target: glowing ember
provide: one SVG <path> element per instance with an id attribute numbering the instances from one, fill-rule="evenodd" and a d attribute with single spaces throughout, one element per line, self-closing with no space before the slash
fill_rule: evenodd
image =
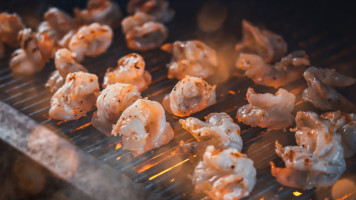
<path id="1" fill-rule="evenodd" d="M 236 95 L 236 92 L 232 90 L 229 90 L 228 93 L 234 95 Z"/>
<path id="2" fill-rule="evenodd" d="M 121 158 L 121 156 L 120 156 L 116 158 L 116 160 L 120 160 Z"/>
<path id="3" fill-rule="evenodd" d="M 169 181 L 172 182 L 176 179 L 174 178 L 173 178 Z"/>
<path id="4" fill-rule="evenodd" d="M 157 174 L 152 176 L 152 177 L 149 178 L 149 180 L 152 180 L 161 175 L 177 167 L 181 165 L 189 160 L 189 159 L 190 158 L 186 159 L 169 168 L 168 168 Z"/>
<path id="5" fill-rule="evenodd" d="M 302 195 L 302 193 L 297 191 L 295 191 L 294 190 L 293 195 L 297 197 L 301 195 Z"/>
<path id="6" fill-rule="evenodd" d="M 118 143 L 115 148 L 115 150 L 120 149 L 122 146 L 122 144 L 120 143 Z"/>

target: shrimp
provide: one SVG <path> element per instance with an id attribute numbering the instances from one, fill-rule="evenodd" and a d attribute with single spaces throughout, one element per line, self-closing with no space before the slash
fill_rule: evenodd
<path id="1" fill-rule="evenodd" d="M 263 128 L 267 128 L 270 130 L 277 130 L 285 128 L 293 124 L 293 117 L 292 112 L 294 108 L 295 96 L 294 94 L 290 93 L 284 89 L 280 88 L 274 95 L 269 93 L 261 94 L 257 94 L 252 88 L 248 88 L 246 96 L 249 104 L 243 106 L 238 109 L 236 117 L 238 121 L 251 126 L 254 127 L 258 126 Z"/>
<path id="2" fill-rule="evenodd" d="M 126 36 L 126 42 L 129 49 L 144 51 L 154 49 L 158 47 L 165 41 L 168 36 L 168 32 L 165 26 L 161 23 L 154 21 L 152 17 L 142 12 L 137 11 L 133 16 L 127 17 L 121 21 L 123 32 Z"/>
<path id="3" fill-rule="evenodd" d="M 172 78 L 183 79 L 187 75 L 199 77 L 203 78 L 207 78 L 217 72 L 218 66 L 217 56 L 215 50 L 209 47 L 202 42 L 196 40 L 183 42 L 177 41 L 172 44 L 166 44 L 161 47 L 161 49 L 170 53 L 173 55 L 171 62 L 167 65 L 168 69 L 168 78 Z"/>
<path id="4" fill-rule="evenodd" d="M 37 38 L 36 33 L 32 32 L 32 30 L 28 28 L 19 31 L 19 39 L 21 48 L 16 50 L 11 56 L 10 64 L 9 64 L 11 69 L 14 74 L 19 75 L 31 75 L 42 70 L 45 65 L 45 59 L 42 54 L 39 47 L 39 43 Z"/>
<path id="5" fill-rule="evenodd" d="M 247 158 L 248 157 L 237 150 L 233 148 L 223 149 L 225 150 L 217 149 L 212 145 L 207 147 L 203 157 L 203 161 L 200 161 L 194 170 L 192 178 L 196 191 L 200 192 L 204 192 L 212 199 L 221 200 L 236 199 L 240 199 L 249 195 L 256 183 L 256 170 L 251 159 Z"/>
<path id="6" fill-rule="evenodd" d="M 190 76 L 186 76 L 184 79 L 180 80 L 172 90 L 170 94 L 167 94 L 164 98 L 162 103 L 165 109 L 169 112 L 177 116 L 189 116 L 194 113 L 198 112 L 216 103 L 216 95 L 215 90 L 216 86 L 211 86 L 201 78 Z"/>
<path id="7" fill-rule="evenodd" d="M 145 99 L 138 99 L 123 112 L 118 121 L 113 127 L 112 135 L 116 135 L 118 134 L 122 135 L 122 140 L 123 148 L 131 150 L 135 153 L 133 154 L 139 155 L 152 149 L 157 148 L 168 143 L 174 136 L 174 132 L 170 124 L 166 122 L 166 118 L 164 110 L 162 106 L 158 102 L 152 101 Z"/>
<path id="8" fill-rule="evenodd" d="M 307 189 L 331 186 L 342 174 L 346 168 L 346 164 L 344 158 L 343 148 L 341 144 L 341 134 L 335 134 L 337 131 L 337 126 L 329 120 L 325 120 L 319 117 L 316 113 L 310 112 L 298 112 L 296 118 L 296 128 L 290 130 L 296 132 L 295 136 L 298 146 L 289 146 L 284 148 L 276 142 L 276 154 L 281 157 L 286 164 L 286 168 L 278 168 L 271 162 L 271 174 L 276 177 L 277 181 L 282 184 L 291 187 Z"/>
<path id="9" fill-rule="evenodd" d="M 169 2 L 165 0 L 129 0 L 128 4 L 127 5 L 127 11 L 129 14 L 133 14 L 138 11 L 144 12 L 152 16 L 153 16 L 156 21 L 165 22 L 165 23 L 170 21 L 174 16 L 175 12 L 171 9 L 169 7 Z"/>
<path id="10" fill-rule="evenodd" d="M 25 27 L 21 19 L 16 13 L 12 14 L 10 14 L 6 12 L 2 12 L 1 14 L 0 12 L 0 42 L 10 46 L 11 47 L 15 48 L 20 46 L 20 44 L 17 37 L 19 32 L 23 29 L 25 28 Z"/>
<path id="11" fill-rule="evenodd" d="M 253 80 L 256 84 L 278 88 L 289 83 L 301 78 L 304 71 L 306 67 L 310 65 L 309 59 L 307 55 L 304 51 L 295 51 L 290 54 L 282 58 L 281 61 L 276 63 L 272 65 L 266 63 L 261 56 L 252 54 L 240 54 L 236 66 L 240 69 L 245 70 L 245 76 L 246 76 Z"/>
<path id="12" fill-rule="evenodd" d="M 50 75 L 45 85 L 46 88 L 49 89 L 50 92 L 53 93 L 55 92 L 64 85 L 65 80 L 66 79 L 62 77 L 58 70 L 54 70 Z"/>
<path id="13" fill-rule="evenodd" d="M 72 52 L 67 49 L 63 48 L 58 50 L 57 50 L 55 54 L 55 65 L 57 70 L 51 74 L 49 79 L 46 84 L 45 87 L 49 88 L 51 92 L 54 92 L 58 90 L 64 83 L 66 76 L 70 73 L 81 71 L 86 72 L 88 71 L 85 67 L 78 63 L 75 59 L 75 57 Z"/>
<path id="14" fill-rule="evenodd" d="M 336 131 L 335 133 L 341 135 L 341 143 L 343 147 L 344 151 L 344 158 L 348 158 L 355 154 L 356 150 L 356 114 L 352 113 L 351 114 L 343 113 L 339 111 L 335 111 L 337 112 L 332 112 L 322 113 L 321 118 L 329 121 L 333 124 L 334 124 Z"/>
<path id="15" fill-rule="evenodd" d="M 113 34 L 112 30 L 109 26 L 105 25 L 101 25 L 97 23 L 93 23 L 89 25 L 85 25 L 81 26 L 74 36 L 71 39 L 68 46 L 71 51 L 76 54 L 76 58 L 79 62 L 83 60 L 84 56 L 89 56 L 94 57 L 103 53 L 107 50 L 110 45 L 112 41 Z"/>
<path id="16" fill-rule="evenodd" d="M 78 29 L 74 29 L 70 31 L 65 34 L 57 43 L 59 46 L 65 48 L 69 48 L 69 44 L 72 37 L 76 34 L 77 30 Z"/>
<path id="17" fill-rule="evenodd" d="M 243 33 L 242 31 L 242 41 L 235 46 L 235 49 L 240 52 L 248 52 L 256 54 L 260 56 L 267 63 L 271 63 L 280 59 L 286 54 L 287 50 L 287 45 L 282 37 L 268 30 L 261 30 L 253 25 L 249 22 L 243 19 L 242 24 Z"/>
<path id="18" fill-rule="evenodd" d="M 201 152 L 202 149 L 205 150 L 207 146 L 212 144 L 220 149 L 234 148 L 240 152 L 243 144 L 240 135 L 240 128 L 227 113 L 212 113 L 207 116 L 205 122 L 193 117 L 190 117 L 186 119 L 180 119 L 179 122 L 182 126 L 185 129 L 195 137 L 198 141 L 187 143 L 185 143 L 179 147 L 177 152 L 185 152 L 193 154 L 198 154 L 195 152 Z"/>
<path id="19" fill-rule="evenodd" d="M 51 100 L 51 106 L 49 112 L 49 117 L 52 119 L 69 121 L 67 120 L 75 120 L 86 115 L 86 113 L 90 111 L 95 107 L 95 103 L 98 96 L 100 92 L 98 81 L 98 77 L 96 75 L 84 72 L 76 72 L 72 73 L 69 73 L 66 78 L 65 83 L 61 88 L 56 91 Z"/>
<path id="20" fill-rule="evenodd" d="M 112 130 L 112 125 L 116 124 L 119 118 L 125 109 L 135 102 L 136 100 L 142 98 L 136 86 L 130 84 L 118 83 L 109 85 L 109 86 L 103 90 L 97 99 L 96 103 L 97 111 L 93 113 L 92 123 L 95 128 L 106 135 L 110 135 Z"/>
<path id="21" fill-rule="evenodd" d="M 119 59 L 116 69 L 108 68 L 106 73 L 104 77 L 104 81 L 103 86 L 104 88 L 111 84 L 118 83 L 126 83 L 136 85 L 139 91 L 146 89 L 151 82 L 151 76 L 149 72 L 145 70 L 145 62 L 141 55 L 135 53 L 131 53 Z"/>
<path id="22" fill-rule="evenodd" d="M 55 41 L 56 42 L 60 41 L 63 37 L 65 35 L 70 31 L 77 28 L 78 24 L 74 21 L 74 19 L 65 13 L 60 10 L 56 8 L 51 8 L 46 12 L 44 17 L 45 21 L 40 24 L 38 28 L 38 32 L 41 33 L 45 32 L 46 33 L 50 36 L 51 40 Z"/>
<path id="23" fill-rule="evenodd" d="M 307 82 L 309 87 L 303 91 L 303 100 L 312 104 L 316 107 L 322 110 L 340 110 L 344 112 L 356 112 L 356 106 L 342 95 L 336 91 L 333 87 L 344 87 L 349 86 L 355 83 L 355 79 L 342 74 L 336 72 L 335 69 L 322 69 L 314 67 L 309 67 L 304 73 L 304 77 Z"/>
<path id="24" fill-rule="evenodd" d="M 115 28 L 119 26 L 120 24 L 120 19 L 122 15 L 122 13 L 118 4 L 113 2 L 109 0 L 90 0 L 87 5 L 87 7 L 85 10 L 81 10 L 77 8 L 75 9 L 74 10 L 75 17 L 81 22 L 85 24 L 89 24 L 95 22 L 99 23 L 100 24 L 104 24 L 110 26 L 111 28 Z"/>

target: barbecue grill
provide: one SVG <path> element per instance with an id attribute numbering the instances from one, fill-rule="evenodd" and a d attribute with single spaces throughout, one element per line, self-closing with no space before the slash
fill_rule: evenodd
<path id="1" fill-rule="evenodd" d="M 120 146 L 120 137 L 109 137 L 98 132 L 91 124 L 92 111 L 87 116 L 74 121 L 64 122 L 47 119 L 52 94 L 43 87 L 50 74 L 55 68 L 52 60 L 42 72 L 30 77 L 14 77 L 9 68 L 9 57 L 12 50 L 8 50 L 4 59 L 0 59 L 0 137 L 3 143 L 20 152 L 39 164 L 59 179 L 73 186 L 90 198 L 99 199 L 201 199 L 205 195 L 195 193 L 189 177 L 194 168 L 194 157 L 172 155 L 180 141 L 191 141 L 196 140 L 179 125 L 178 118 L 166 112 L 167 120 L 175 130 L 175 137 L 169 144 L 136 157 Z M 259 26 L 267 28 L 284 37 L 288 45 L 289 52 L 293 50 L 305 50 L 310 57 L 312 65 L 319 67 L 332 67 L 343 73 L 356 77 L 356 72 L 354 68 L 356 51 L 354 6 L 338 2 L 330 3 L 319 1 L 279 2 L 235 1 L 198 1 L 182 0 L 169 2 L 176 13 L 175 18 L 167 25 L 169 32 L 168 41 L 199 39 L 217 50 L 220 64 L 228 71 L 220 80 L 210 80 L 217 83 L 217 104 L 191 116 L 202 119 L 211 112 L 226 112 L 234 118 L 238 108 L 247 103 L 245 97 L 248 86 L 253 88 L 258 92 L 269 92 L 274 93 L 277 89 L 256 85 L 233 67 L 237 57 L 233 45 L 241 39 L 241 20 L 246 19 Z M 282 145 L 295 144 L 294 134 L 288 131 L 269 131 L 240 124 L 244 146 L 242 152 L 252 159 L 257 170 L 257 183 L 249 199 L 294 199 L 355 198 L 355 186 L 350 190 L 356 179 L 356 156 L 347 159 L 347 170 L 337 183 L 329 188 L 306 191 L 280 186 L 270 174 L 269 161 L 273 161 L 278 165 L 284 165 L 274 152 L 274 144 L 277 139 Z M 168 79 L 166 65 L 170 60 L 170 55 L 159 50 L 140 52 L 146 62 L 146 68 L 152 75 L 152 84 L 141 95 L 161 103 L 163 97 L 176 85 L 177 80 Z M 70 13 L 74 7 L 85 7 L 85 1 L 33 1 L 17 0 L 9 2 L 2 2 L 1 11 L 18 12 L 28 24 L 35 24 L 41 19 L 44 12 L 49 6 L 55 6 Z M 133 51 L 126 47 L 124 36 L 119 28 L 114 31 L 114 40 L 107 52 L 95 58 L 86 57 L 82 64 L 92 73 L 98 74 L 100 84 L 107 68 L 115 66 L 119 58 Z M 201 9 L 209 3 L 212 17 L 226 15 L 216 31 L 206 32 L 200 29 L 198 15 L 202 14 Z M 320 111 L 301 100 L 301 94 L 306 85 L 304 80 L 300 79 L 283 87 L 297 96 L 295 111 L 304 110 Z M 338 90 L 347 98 L 356 104 L 356 85 Z M 120 1 L 121 10 L 125 9 L 127 1 Z"/>

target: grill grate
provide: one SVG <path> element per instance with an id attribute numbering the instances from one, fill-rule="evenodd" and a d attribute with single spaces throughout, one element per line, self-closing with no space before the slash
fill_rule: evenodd
<path id="1" fill-rule="evenodd" d="M 108 137 L 101 134 L 91 126 L 91 120 L 92 112 L 78 120 L 65 123 L 47 119 L 51 94 L 43 88 L 49 73 L 54 70 L 53 62 L 47 66 L 45 70 L 33 77 L 25 78 L 18 78 L 13 76 L 8 67 L 8 59 L 0 60 L 0 99 L 41 124 L 70 139 L 73 143 L 84 151 L 110 166 L 118 172 L 126 175 L 136 182 L 144 185 L 147 190 L 152 190 L 160 196 L 169 199 L 201 199 L 201 195 L 193 193 L 188 175 L 192 172 L 193 166 L 188 157 L 171 156 L 171 153 L 181 140 L 186 141 L 193 140 L 193 137 L 180 127 L 177 117 L 167 114 L 167 121 L 170 122 L 175 131 L 175 139 L 165 146 L 134 158 L 131 153 L 117 145 L 121 138 Z M 350 69 L 352 64 L 355 63 L 356 44 L 353 38 L 353 31 L 341 34 L 337 31 L 330 31 L 323 29 L 327 23 L 322 23 L 318 17 L 312 18 L 307 14 L 299 16 L 295 5 L 275 4 L 256 7 L 256 3 L 246 2 L 239 8 L 236 2 L 228 2 L 229 7 L 238 8 L 235 15 L 230 8 L 229 18 L 223 28 L 224 35 L 234 35 L 235 41 L 239 38 L 241 21 L 242 17 L 264 24 L 272 30 L 283 35 L 289 45 L 289 50 L 304 49 L 309 54 L 313 65 L 321 67 L 336 67 L 339 71 L 355 75 L 355 70 Z M 278 164 L 282 164 L 273 151 L 275 140 L 279 140 L 281 144 L 294 144 L 293 134 L 276 131 L 269 131 L 259 128 L 253 128 L 240 124 L 244 143 L 243 152 L 254 160 L 258 179 L 256 186 L 250 197 L 254 199 L 277 197 L 287 199 L 294 197 L 292 193 L 294 189 L 282 187 L 276 182 L 269 172 L 268 162 L 272 160 Z M 212 112 L 226 112 L 234 117 L 238 108 L 247 103 L 244 99 L 248 87 L 254 87 L 256 91 L 275 92 L 275 89 L 254 85 L 252 81 L 237 74 L 233 74 L 231 78 L 217 86 L 217 104 L 192 116 L 201 118 Z M 209 34 L 203 33 L 198 30 L 194 20 L 186 20 L 194 18 L 201 1 L 192 6 L 190 1 L 171 2 L 177 13 L 176 17 L 173 22 L 168 25 L 170 32 L 170 41 L 192 39 L 200 39 L 215 47 L 219 48 L 219 43 L 214 43 L 214 38 L 223 38 L 220 32 Z M 177 81 L 168 79 L 165 65 L 170 59 L 169 55 L 158 50 L 141 53 L 146 60 L 146 67 L 152 75 L 153 81 L 149 88 L 143 92 L 142 96 L 161 102 L 163 96 L 171 90 Z M 106 53 L 96 58 L 86 58 L 83 64 L 90 72 L 98 74 L 100 84 L 107 67 L 116 66 L 117 59 L 131 51 L 126 48 L 121 31 L 116 29 L 113 43 Z M 302 79 L 283 87 L 296 94 L 297 100 L 296 110 L 314 109 L 305 103 L 301 102 L 301 93 L 306 84 Z M 262 14 L 269 10 L 281 10 L 280 13 L 271 14 L 264 20 L 259 19 L 259 15 L 252 16 L 249 9 Z M 299 198 L 306 199 L 320 195 L 317 191 L 310 190 L 304 192 Z M 355 99 L 351 92 L 356 88 L 351 87 L 341 90 L 346 97 Z M 351 161 L 348 167 L 348 171 L 356 170 L 355 161 Z M 280 16 L 290 16 L 285 18 Z"/>

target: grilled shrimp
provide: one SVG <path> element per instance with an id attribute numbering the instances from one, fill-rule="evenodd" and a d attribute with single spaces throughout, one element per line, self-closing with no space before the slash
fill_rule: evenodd
<path id="1" fill-rule="evenodd" d="M 119 59 L 116 69 L 108 68 L 104 78 L 103 88 L 104 88 L 111 84 L 118 83 L 127 83 L 131 84 L 136 85 L 139 91 L 146 89 L 151 82 L 151 76 L 149 72 L 145 70 L 145 62 L 141 55 L 135 53 L 131 53 Z"/>
<path id="2" fill-rule="evenodd" d="M 122 15 L 121 11 L 118 4 L 110 1 L 111 0 L 90 0 L 87 5 L 87 7 L 85 10 L 81 10 L 77 8 L 74 11 L 75 16 L 81 23 L 88 24 L 95 22 L 99 23 L 100 24 L 104 24 L 114 28 L 118 27 L 120 24 L 120 19 Z"/>
<path id="3" fill-rule="evenodd" d="M 158 102 L 152 101 L 145 99 L 138 99 L 123 112 L 118 121 L 113 127 L 112 135 L 116 135 L 118 134 L 122 135 L 122 140 L 123 148 L 131 150 L 137 155 L 141 154 L 155 148 L 157 148 L 168 143 L 174 136 L 174 132 L 170 124 L 166 122 L 166 118 L 164 110 L 162 106 Z"/>
<path id="4" fill-rule="evenodd" d="M 158 47 L 165 41 L 168 36 L 168 32 L 165 26 L 161 23 L 154 21 L 152 17 L 142 12 L 137 11 L 133 16 L 129 16 L 122 20 L 121 24 L 122 24 L 123 33 L 124 33 L 126 37 L 126 42 L 129 49 L 144 51 L 154 49 Z"/>
<path id="5" fill-rule="evenodd" d="M 48 34 L 52 40 L 56 42 L 60 41 L 63 37 L 65 35 L 70 31 L 78 27 L 78 25 L 74 20 L 74 19 L 65 13 L 60 10 L 56 8 L 50 8 L 45 14 L 44 18 L 45 20 L 39 25 L 38 30 L 39 34 L 44 32 Z"/>
<path id="6" fill-rule="evenodd" d="M 277 88 L 286 84 L 294 81 L 302 77 L 305 67 L 310 65 L 308 57 L 304 51 L 295 51 L 290 54 L 282 58 L 280 62 L 278 62 L 273 65 L 266 63 L 261 56 L 252 54 L 240 54 L 240 55 L 237 61 L 237 68 L 241 69 L 245 71 L 245 75 L 253 80 L 257 84 L 274 87 Z"/>
<path id="7" fill-rule="evenodd" d="M 187 76 L 179 81 L 176 85 L 172 90 L 170 94 L 167 94 L 164 98 L 162 103 L 165 109 L 169 112 L 175 115 L 180 116 L 188 116 L 192 114 L 200 111 L 216 103 L 216 95 L 215 90 L 216 86 L 211 86 L 201 78 L 191 76 Z"/>
<path id="8" fill-rule="evenodd" d="M 169 8 L 169 2 L 165 0 L 130 0 L 127 5 L 127 11 L 129 14 L 133 14 L 138 11 L 144 12 L 152 16 L 153 16 L 156 21 L 165 22 L 169 22 L 173 17 L 175 13 L 172 9 Z"/>
<path id="9" fill-rule="evenodd" d="M 256 183 L 256 170 L 251 159 L 247 158 L 248 157 L 237 150 L 233 148 L 223 149 L 225 150 L 217 149 L 213 146 L 208 146 L 203 156 L 203 161 L 199 162 L 194 171 L 192 179 L 195 186 L 195 190 L 199 192 L 205 192 L 211 199 L 221 200 L 240 199 L 249 195 Z"/>
<path id="10" fill-rule="evenodd" d="M 285 55 L 287 51 L 287 45 L 282 37 L 268 30 L 261 30 L 253 25 L 249 22 L 243 19 L 242 24 L 243 33 L 242 31 L 242 41 L 235 46 L 236 50 L 240 52 L 247 52 L 256 54 L 262 57 L 262 58 L 266 63 L 270 63 L 277 60 L 281 59 L 281 57 Z"/>
<path id="11" fill-rule="evenodd" d="M 66 79 L 62 77 L 58 70 L 54 70 L 50 75 L 45 85 L 46 88 L 49 89 L 50 92 L 53 93 L 55 92 L 64 85 L 65 80 Z"/>
<path id="12" fill-rule="evenodd" d="M 25 27 L 20 17 L 16 14 L 11 14 L 4 12 L 0 14 L 0 42 L 4 43 L 14 48 L 14 47 L 18 47 L 21 45 L 20 44 L 17 37 L 20 30 L 21 31 Z"/>
<path id="13" fill-rule="evenodd" d="M 322 119 L 328 120 L 332 123 L 335 129 L 337 134 L 341 135 L 341 143 L 343 147 L 344 151 L 344 157 L 347 158 L 352 156 L 356 151 L 356 114 L 352 113 L 352 114 L 343 113 L 339 111 L 335 111 L 337 112 L 333 112 L 323 113 L 321 116 Z"/>
<path id="14" fill-rule="evenodd" d="M 69 73 L 66 78 L 65 83 L 52 97 L 51 102 L 51 107 L 49 111 L 49 117 L 52 119 L 61 120 L 65 120 L 65 121 L 78 119 L 94 108 L 96 100 L 100 92 L 98 81 L 98 79 L 96 75 L 84 72 L 75 72 L 73 73 Z"/>
<path id="15" fill-rule="evenodd" d="M 92 123 L 95 128 L 101 132 L 105 134 L 110 135 L 112 129 L 112 125 L 116 124 L 123 111 L 137 100 L 141 98 L 141 96 L 136 86 L 130 84 L 118 83 L 109 85 L 109 86 L 103 90 L 97 99 L 96 103 L 97 111 L 93 114 Z"/>
<path id="16" fill-rule="evenodd" d="M 234 148 L 240 152 L 243 144 L 240 135 L 240 128 L 233 120 L 228 114 L 224 113 L 212 113 L 207 116 L 205 122 L 193 117 L 191 117 L 184 119 L 180 119 L 179 122 L 182 126 L 185 129 L 195 137 L 198 141 L 193 142 L 185 143 L 180 146 L 176 152 L 181 152 L 193 154 L 202 154 L 205 150 L 208 145 L 213 145 L 220 149 Z"/>
<path id="17" fill-rule="evenodd" d="M 173 55 L 171 62 L 167 66 L 169 70 L 168 73 L 168 78 L 172 78 L 183 79 L 187 75 L 199 77 L 206 78 L 216 73 L 218 66 L 217 56 L 215 50 L 209 47 L 203 43 L 196 40 L 183 42 L 177 41 L 172 44 L 166 44 L 161 47 L 161 49 L 170 53 Z"/>
<path id="18" fill-rule="evenodd" d="M 355 83 L 355 79 L 342 74 L 336 72 L 335 69 L 322 69 L 314 67 L 309 67 L 304 73 L 304 77 L 307 82 L 309 87 L 303 91 L 303 100 L 312 104 L 316 107 L 322 110 L 340 110 L 344 112 L 356 112 L 356 107 L 353 103 L 348 100 L 341 94 L 336 91 L 333 87 L 344 87 L 349 86 Z"/>
<path id="19" fill-rule="evenodd" d="M 37 72 L 42 70 L 45 65 L 45 59 L 42 54 L 39 47 L 39 42 L 36 34 L 30 29 L 24 29 L 19 32 L 19 39 L 21 48 L 16 50 L 11 56 L 10 67 L 13 73 L 19 75 L 31 75 Z"/>
<path id="20" fill-rule="evenodd" d="M 85 25 L 81 26 L 74 36 L 71 39 L 69 43 L 69 48 L 72 52 L 76 54 L 76 58 L 79 62 L 83 60 L 84 56 L 89 56 L 94 57 L 103 53 L 107 50 L 110 45 L 112 41 L 113 34 L 111 28 L 106 25 L 101 25 L 97 23 L 93 23 L 90 25 Z"/>
<path id="21" fill-rule="evenodd" d="M 57 43 L 60 47 L 67 48 L 69 48 L 69 44 L 72 37 L 76 34 L 77 30 L 78 29 L 74 29 L 70 31 L 65 34 Z"/>
<path id="22" fill-rule="evenodd" d="M 276 177 L 277 181 L 282 184 L 291 187 L 306 189 L 331 186 L 342 174 L 345 170 L 346 166 L 344 158 L 343 148 L 341 144 L 341 134 L 335 134 L 337 131 L 337 126 L 329 120 L 325 120 L 319 117 L 316 113 L 310 112 L 298 112 L 296 118 L 296 128 L 291 130 L 296 132 L 296 139 L 298 146 L 289 146 L 284 148 L 276 142 L 276 152 L 284 161 L 287 167 L 283 168 L 276 168 L 272 162 L 271 174 Z"/>
<path id="23" fill-rule="evenodd" d="M 54 92 L 58 90 L 64 83 L 66 76 L 70 73 L 76 72 L 80 71 L 87 72 L 87 69 L 76 61 L 74 56 L 72 52 L 67 49 L 63 48 L 58 50 L 57 50 L 55 54 L 55 65 L 57 70 L 50 75 L 50 77 L 45 86 L 50 89 L 51 92 Z"/>
<path id="24" fill-rule="evenodd" d="M 267 128 L 270 130 L 277 130 L 285 128 L 291 125 L 293 121 L 293 117 L 292 112 L 294 108 L 295 96 L 294 94 L 290 93 L 284 89 L 280 88 L 274 95 L 269 93 L 257 94 L 252 88 L 248 88 L 246 96 L 249 104 L 243 106 L 238 109 L 236 117 L 238 121 L 251 126 L 254 127 L 258 126 L 263 128 Z"/>

